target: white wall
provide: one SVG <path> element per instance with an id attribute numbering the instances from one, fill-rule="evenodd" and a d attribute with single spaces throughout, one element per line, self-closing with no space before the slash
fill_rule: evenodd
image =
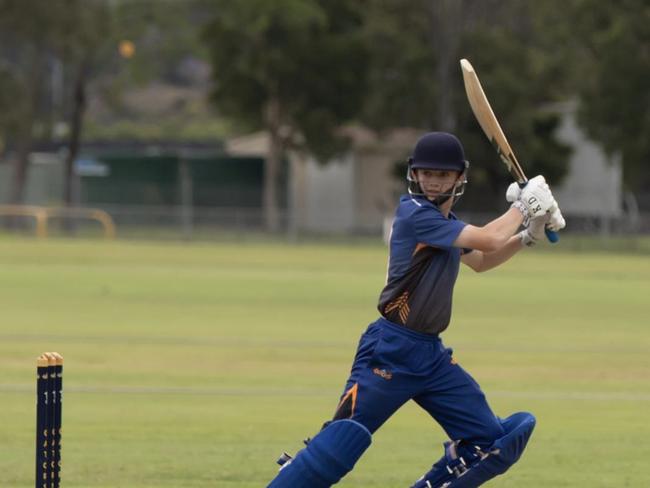
<path id="1" fill-rule="evenodd" d="M 353 229 L 355 225 L 355 175 L 353 158 L 349 156 L 330 162 L 326 165 L 320 165 L 312 158 L 308 158 L 305 163 L 303 198 L 302 221 L 305 229 L 315 231 L 324 231 L 343 232 Z"/>
<path id="2" fill-rule="evenodd" d="M 599 145 L 588 139 L 582 129 L 578 127 L 575 115 L 576 104 L 572 102 L 556 106 L 562 114 L 562 118 L 558 133 L 558 139 L 572 146 L 573 152 L 570 162 L 569 173 L 561 185 L 553 190 L 557 200 L 565 215 L 586 216 L 597 216 L 616 217 L 622 215 L 622 171 L 620 162 L 618 158 L 608 158 Z"/>
<path id="3" fill-rule="evenodd" d="M 25 191 L 24 203 L 36 205 L 58 205 L 62 202 L 63 196 L 64 174 L 63 162 L 58 156 L 45 153 L 32 153 L 27 171 L 27 180 Z M 9 161 L 3 161 L 0 165 L 0 204 L 7 203 L 10 196 L 13 177 L 13 168 Z"/>

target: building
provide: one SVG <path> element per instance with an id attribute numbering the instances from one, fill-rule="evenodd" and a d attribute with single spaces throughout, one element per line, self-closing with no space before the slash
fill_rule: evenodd
<path id="1" fill-rule="evenodd" d="M 346 127 L 345 132 L 352 140 L 352 146 L 348 154 L 322 165 L 312 157 L 293 152 L 288 154 L 289 179 L 287 190 L 287 210 L 293 230 L 310 232 L 357 233 L 376 233 L 381 231 L 386 215 L 390 215 L 394 208 L 396 196 L 404 191 L 404 186 L 394 174 L 396 165 L 406 159 L 421 132 L 414 129 L 398 129 L 381 136 L 361 127 Z M 226 150 L 231 156 L 244 157 L 266 154 L 268 150 L 268 136 L 264 131 L 230 140 L 226 144 Z"/>
<path id="2" fill-rule="evenodd" d="M 348 154 L 326 164 L 320 164 L 313 158 L 294 153 L 289 153 L 288 212 L 290 220 L 298 231 L 348 233 L 378 233 L 384 228 L 395 207 L 397 196 L 405 191 L 405 180 L 394 173 L 398 163 L 405 161 L 422 131 L 415 129 L 396 129 L 380 136 L 357 125 L 344 129 L 353 142 Z M 562 184 L 553 189 L 565 216 L 606 222 L 623 217 L 622 167 L 619 158 L 607 156 L 599 145 L 587 137 L 576 123 L 576 102 L 552 105 L 549 109 L 562 114 L 557 137 L 572 148 L 569 172 Z M 225 151 L 234 156 L 262 156 L 268 152 L 268 137 L 264 132 L 260 132 L 227 141 Z"/>

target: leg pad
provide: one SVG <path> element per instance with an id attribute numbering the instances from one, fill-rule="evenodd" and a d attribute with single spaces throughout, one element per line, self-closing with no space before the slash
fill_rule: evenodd
<path id="1" fill-rule="evenodd" d="M 346 474 L 353 469 L 354 465 L 371 443 L 371 434 L 363 425 L 355 421 L 347 419 L 332 422 L 322 430 L 292 459 L 284 464 L 275 479 L 269 484 L 267 488 L 327 488 L 336 483 Z"/>
<path id="2" fill-rule="evenodd" d="M 429 472 L 411 488 L 476 488 L 492 478 L 505 472 L 519 459 L 525 448 L 535 426 L 536 421 L 533 415 L 521 411 L 501 421 L 506 434 L 497 440 L 488 448 L 484 450 L 474 446 L 468 445 L 462 441 L 445 444 L 445 456 L 435 464 Z"/>

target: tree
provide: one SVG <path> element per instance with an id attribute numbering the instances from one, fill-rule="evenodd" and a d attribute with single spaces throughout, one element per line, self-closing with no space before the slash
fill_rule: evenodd
<path id="1" fill-rule="evenodd" d="M 4 54 L 6 70 L 13 80 L 19 80 L 23 83 L 8 83 L 14 96 L 8 118 L 3 123 L 12 127 L 6 134 L 15 141 L 14 167 L 10 198 L 11 203 L 23 203 L 27 178 L 29 159 L 34 138 L 47 139 L 51 136 L 52 126 L 63 114 L 53 113 L 64 108 L 53 106 L 54 95 L 50 83 L 50 66 L 57 62 L 63 65 L 63 78 L 74 72 L 74 100 L 71 112 L 71 136 L 65 168 L 66 173 L 64 195 L 64 201 L 70 205 L 72 198 L 72 166 L 79 144 L 85 97 L 84 93 L 88 66 L 94 50 L 105 32 L 101 27 L 106 19 L 103 1 L 59 0 L 58 5 L 32 0 L 0 0 L 0 9 L 3 13 L 0 21 L 7 47 Z"/>
<path id="2" fill-rule="evenodd" d="M 157 78 L 171 77 L 170 67 L 192 49 L 200 48 L 192 14 L 202 8 L 202 2 L 156 2 L 149 0 L 134 2 L 111 2 L 104 0 L 58 0 L 47 2 L 36 0 L 0 0 L 0 89 L 0 127 L 2 138 L 10 141 L 14 151 L 11 201 L 17 203 L 23 201 L 29 158 L 33 141 L 54 139 L 52 127 L 60 122 L 67 126 L 68 150 L 65 162 L 65 181 L 63 199 L 68 206 L 73 202 L 74 163 L 81 145 L 88 92 L 92 84 L 97 82 L 94 88 L 106 88 L 102 95 L 112 94 L 112 100 L 119 100 L 122 88 Z M 132 40 L 136 46 L 138 63 L 134 63 L 118 55 L 118 44 L 124 40 Z M 58 89 L 52 89 L 53 66 L 57 67 Z"/>
<path id="3" fill-rule="evenodd" d="M 437 127 L 436 112 L 440 92 L 436 84 L 437 51 L 432 48 L 432 20 L 429 0 L 396 0 L 389 2 L 378 0 L 371 0 L 366 13 L 367 17 L 365 31 L 370 49 L 369 56 L 368 91 L 361 115 L 362 122 L 380 132 L 391 128 L 408 126 L 417 127 Z"/>
<path id="4" fill-rule="evenodd" d="M 619 2 L 598 2 L 594 0 L 585 0 L 578 3 L 574 18 L 581 20 L 575 26 L 581 42 L 584 70 L 580 79 L 579 90 L 580 99 L 579 122 L 595 140 L 599 140 L 610 154 L 619 154 L 622 160 L 624 181 L 630 190 L 650 189 L 650 172 L 648 164 L 650 160 L 650 92 L 648 85 L 650 74 L 650 5 L 645 0 L 623 0 Z"/>
<path id="5" fill-rule="evenodd" d="M 547 73 L 537 71 L 539 67 L 535 50 L 530 47 L 534 39 L 526 40 L 527 30 L 519 34 L 504 25 L 477 28 L 472 32 L 465 35 L 461 50 L 461 56 L 472 60 L 495 113 L 527 175 L 543 174 L 550 183 L 557 183 L 566 175 L 568 168 L 569 147 L 555 139 L 555 131 L 560 123 L 559 115 L 543 110 L 545 104 L 554 100 L 554 96 L 543 83 Z M 496 159 L 494 152 L 477 123 L 462 90 L 457 93 L 456 107 L 459 121 L 458 131 L 474 161 L 471 172 L 472 180 L 494 195 L 496 205 L 503 204 L 502 193 L 510 178 Z M 477 198 L 479 191 L 464 202 L 478 206 L 484 198 Z M 462 75 L 458 74 L 458 84 L 462 85 Z"/>
<path id="6" fill-rule="evenodd" d="M 20 114 L 24 111 L 24 107 L 22 106 L 24 90 L 24 79 L 11 67 L 3 63 L 0 68 L 0 153 L 4 152 L 7 140 L 14 136 L 16 127 L 20 119 Z"/>
<path id="7" fill-rule="evenodd" d="M 9 84 L 16 98 L 10 102 L 11 108 L 5 123 L 11 122 L 12 127 L 5 134 L 15 140 L 15 154 L 12 160 L 13 171 L 10 196 L 10 202 L 20 204 L 23 200 L 29 160 L 36 124 L 40 114 L 40 103 L 43 92 L 42 81 L 45 77 L 47 58 L 50 44 L 60 32 L 57 28 L 57 23 L 52 21 L 59 13 L 50 11 L 48 4 L 34 0 L 0 0 L 0 30 L 2 34 L 3 56 L 3 67 L 9 77 Z"/>
<path id="8" fill-rule="evenodd" d="M 198 40 L 192 16 L 196 9 L 200 10 L 203 5 L 200 1 L 159 3 L 154 1 L 109 3 L 103 0 L 67 0 L 68 7 L 63 36 L 60 41 L 59 55 L 68 62 L 71 80 L 69 93 L 70 107 L 68 116 L 70 129 L 69 148 L 66 164 L 64 200 L 68 205 L 72 204 L 74 175 L 73 164 L 77 157 L 81 141 L 88 87 L 91 82 L 100 80 L 113 89 L 113 99 L 118 104 L 122 89 L 153 80 L 173 77 L 168 70 L 193 48 L 198 48 Z"/>
<path id="9" fill-rule="evenodd" d="M 65 161 L 64 176 L 64 192 L 63 199 L 66 206 L 72 206 L 74 202 L 75 184 L 74 163 L 77 158 L 81 142 L 83 123 L 87 100 L 87 84 L 98 57 L 103 42 L 108 37 L 109 19 L 108 11 L 104 3 L 99 1 L 90 1 L 68 0 L 67 16 L 62 20 L 62 33 L 58 45 L 58 54 L 60 58 L 66 60 L 70 66 L 69 70 L 72 74 L 71 107 L 69 117 L 69 133 L 68 153 Z"/>
<path id="10" fill-rule="evenodd" d="M 243 2 L 224 1 L 217 3 L 214 18 L 204 30 L 204 39 L 209 47 L 215 85 L 211 98 L 221 112 L 251 129 L 262 128 L 270 135 L 270 148 L 265 163 L 264 204 L 267 229 L 279 229 L 279 212 L 277 190 L 281 162 L 290 147 L 307 148 L 323 161 L 344 149 L 346 141 L 335 132 L 341 123 L 355 116 L 360 109 L 365 84 L 367 51 L 363 35 L 363 2 L 351 2 L 343 0 L 250 0 Z"/>
<path id="11" fill-rule="evenodd" d="M 528 174 L 544 173 L 552 183 L 559 181 L 567 171 L 568 148 L 555 140 L 554 133 L 559 123 L 559 117 L 539 109 L 546 103 L 558 99 L 567 83 L 557 71 L 557 45 L 551 51 L 547 37 L 549 26 L 542 20 L 551 18 L 555 10 L 528 2 L 513 0 L 397 0 L 390 2 L 375 0 L 368 11 L 368 29 L 369 43 L 372 47 L 370 73 L 371 86 L 364 112 L 364 121 L 379 130 L 405 125 L 430 130 L 444 130 L 458 133 L 472 162 L 471 182 L 480 188 L 462 201 L 464 205 L 485 209 L 485 195 L 495 195 L 495 202 L 504 200 L 499 189 L 506 186 L 509 177 L 500 164 L 472 114 L 465 96 L 459 62 L 462 57 L 468 57 L 477 69 L 495 111 Z"/>

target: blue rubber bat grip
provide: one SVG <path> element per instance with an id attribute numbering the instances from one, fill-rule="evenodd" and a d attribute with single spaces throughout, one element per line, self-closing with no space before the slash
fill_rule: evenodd
<path id="1" fill-rule="evenodd" d="M 545 232 L 546 236 L 549 242 L 554 244 L 555 243 L 559 242 L 559 237 L 558 233 L 547 228 L 546 227 Z"/>

